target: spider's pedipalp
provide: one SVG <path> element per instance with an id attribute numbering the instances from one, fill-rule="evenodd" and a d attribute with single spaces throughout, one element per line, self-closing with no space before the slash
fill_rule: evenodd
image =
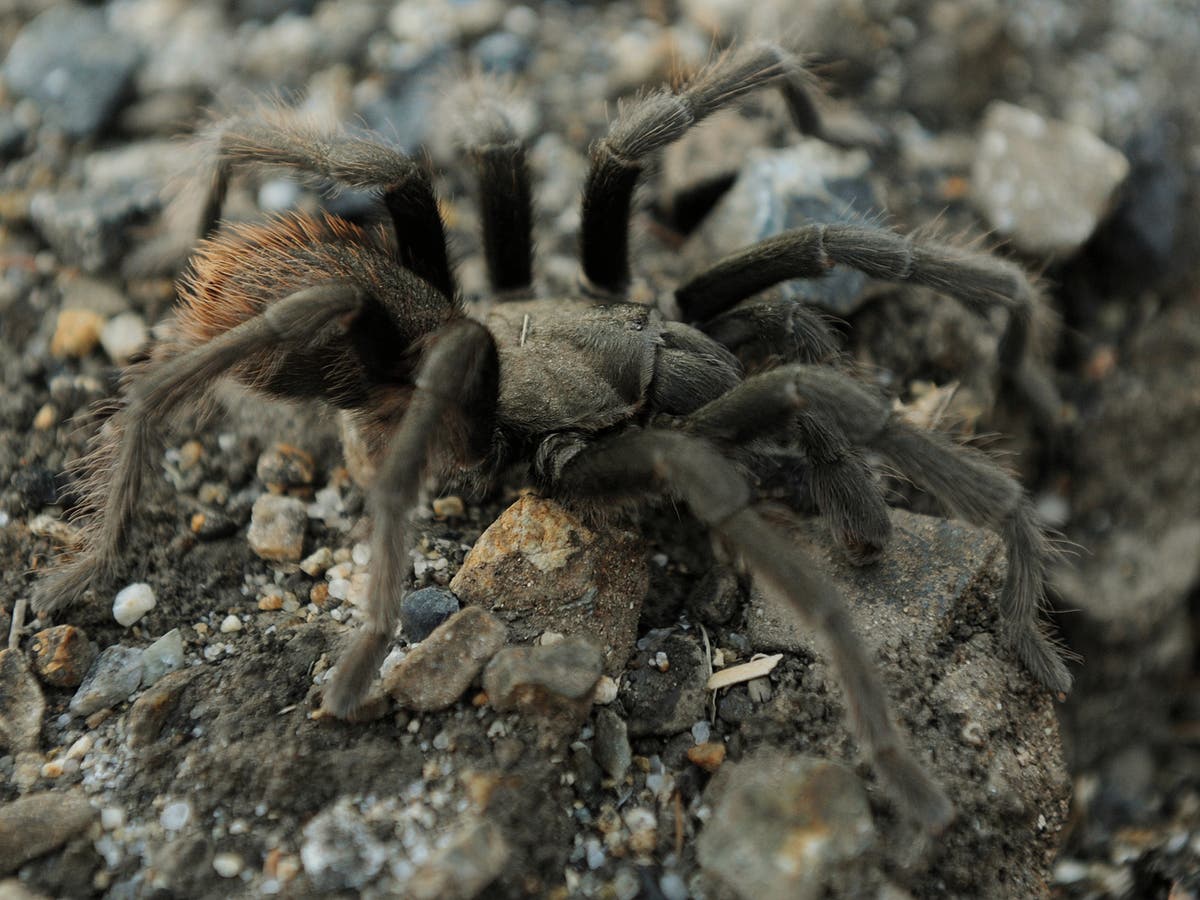
<path id="1" fill-rule="evenodd" d="M 633 194 L 645 166 L 645 158 L 683 136 L 689 128 L 756 88 L 783 81 L 787 86 L 787 96 L 805 97 L 803 70 L 793 55 L 771 43 L 759 43 L 721 56 L 677 92 L 655 91 L 620 109 L 606 136 L 591 147 L 591 166 L 584 192 L 581 229 L 581 264 L 585 286 L 600 294 L 621 294 L 629 283 L 629 223 Z M 816 130 L 820 125 L 809 99 L 807 112 L 793 113 L 804 130 Z"/>
<path id="2" fill-rule="evenodd" d="M 219 133 L 214 171 L 200 230 L 202 238 L 211 235 L 219 224 L 224 197 L 234 165 L 289 169 L 301 177 L 322 179 L 341 187 L 378 190 L 393 224 L 400 262 L 448 297 L 454 296 L 455 287 L 448 258 L 444 226 L 428 171 L 415 160 L 379 142 L 346 134 L 339 130 L 318 128 L 283 110 L 273 109 L 252 117 L 234 118 L 222 124 Z"/>
<path id="3" fill-rule="evenodd" d="M 826 317 L 810 306 L 781 298 L 740 305 L 705 322 L 702 331 L 735 354 L 747 371 L 757 371 L 783 363 L 828 363 L 839 355 L 840 349 Z"/>
<path id="4" fill-rule="evenodd" d="M 486 329 L 475 321 L 463 319 L 450 323 L 432 337 L 419 368 L 410 405 L 392 439 L 368 497 L 373 520 L 371 576 L 364 623 L 345 648 L 323 700 L 323 707 L 342 719 L 350 715 L 360 704 L 384 657 L 396 624 L 408 566 L 409 518 L 418 502 L 420 491 L 431 464 L 448 455 L 466 463 L 488 449 L 498 392 L 499 368 L 495 343 Z"/>
<path id="5" fill-rule="evenodd" d="M 849 718 L 858 738 L 882 780 L 893 790 L 907 811 L 933 832 L 941 831 L 952 819 L 955 811 L 946 796 L 909 753 L 888 712 L 887 700 L 833 584 L 819 574 L 793 543 L 766 522 L 753 507 L 754 496 L 744 476 L 706 441 L 678 432 L 649 430 L 620 435 L 582 449 L 573 444 L 565 446 L 572 458 L 553 469 L 558 472 L 557 488 L 571 497 L 611 496 L 642 497 L 665 490 L 687 502 L 693 513 L 742 556 L 760 587 L 786 601 L 827 640 L 845 692 Z"/>
<path id="6" fill-rule="evenodd" d="M 103 440 L 92 450 L 89 499 L 97 516 L 96 530 L 87 529 L 88 543 L 80 556 L 38 585 L 33 603 L 38 612 L 48 612 L 70 604 L 97 579 L 107 578 L 116 571 L 130 524 L 139 505 L 143 479 L 164 423 L 183 404 L 201 398 L 211 384 L 247 358 L 283 346 L 302 343 L 327 324 L 356 313 L 362 307 L 363 295 L 355 285 L 328 283 L 297 292 L 210 341 L 146 368 L 145 372 L 132 384 L 125 407 L 116 414 Z"/>
<path id="7" fill-rule="evenodd" d="M 516 126 L 510 104 L 499 85 L 487 79 L 477 79 L 463 98 L 456 98 L 465 109 L 458 124 L 459 141 L 476 166 L 479 185 L 485 256 L 492 289 L 499 293 L 521 292 L 532 286 L 533 226 L 531 182 L 525 144 Z"/>

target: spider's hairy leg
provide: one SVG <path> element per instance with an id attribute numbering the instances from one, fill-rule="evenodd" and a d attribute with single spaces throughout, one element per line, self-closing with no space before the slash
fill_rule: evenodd
<path id="1" fill-rule="evenodd" d="M 291 344 L 304 343 L 329 323 L 355 315 L 364 301 L 357 286 L 334 282 L 303 289 L 266 308 L 263 312 L 207 342 L 153 366 L 131 386 L 124 407 L 114 415 L 112 436 L 94 448 L 90 476 L 94 486 L 94 533 L 85 532 L 87 543 L 81 555 L 44 578 L 35 589 L 34 608 L 40 612 L 50 612 L 68 605 L 99 580 L 110 578 L 115 574 L 139 500 L 144 476 L 164 424 L 179 407 L 202 396 L 212 383 L 248 357 Z"/>
<path id="2" fill-rule="evenodd" d="M 624 434 L 584 448 L 568 438 L 561 449 L 574 457 L 546 466 L 555 472 L 554 488 L 566 496 L 595 499 L 642 499 L 667 491 L 686 501 L 695 515 L 742 556 L 760 586 L 790 603 L 800 616 L 826 638 L 843 686 L 852 727 L 879 775 L 902 803 L 904 808 L 932 831 L 941 831 L 955 815 L 951 803 L 909 752 L 888 711 L 886 697 L 834 586 L 817 572 L 796 547 L 764 520 L 754 508 L 751 487 L 734 466 L 704 440 L 678 432 L 651 430 Z M 541 456 L 553 457 L 553 448 Z"/>
<path id="3" fill-rule="evenodd" d="M 818 507 L 827 520 L 833 535 L 855 565 L 867 564 L 877 559 L 890 539 L 892 528 L 887 505 L 869 466 L 835 420 L 811 412 L 788 369 L 778 369 L 748 378 L 731 391 L 678 421 L 684 431 L 711 440 L 737 445 L 763 435 L 796 435 L 810 464 L 812 491 Z"/>
<path id="4" fill-rule="evenodd" d="M 464 462 L 484 455 L 491 435 L 498 390 L 499 366 L 496 346 L 488 330 L 474 320 L 462 319 L 445 326 L 433 338 L 422 359 L 410 405 L 390 443 L 368 498 L 373 521 L 372 568 L 364 623 L 342 653 L 323 700 L 323 708 L 341 719 L 350 716 L 360 705 L 385 655 L 396 624 L 408 565 L 409 523 L 430 464 L 454 453 Z"/>
<path id="5" fill-rule="evenodd" d="M 1038 618 L 1045 603 L 1045 575 L 1054 551 L 1022 486 L 982 452 L 955 443 L 946 436 L 907 425 L 893 413 L 881 397 L 839 372 L 827 368 L 791 366 L 769 374 L 774 377 L 793 379 L 811 414 L 838 425 L 852 443 L 876 449 L 895 464 L 900 472 L 962 519 L 1000 534 L 1008 555 L 1008 570 L 999 601 L 1002 634 L 1034 677 L 1053 692 L 1067 693 L 1073 681 L 1054 642 L 1044 632 Z"/>
<path id="6" fill-rule="evenodd" d="M 217 229 L 232 168 L 237 165 L 288 169 L 303 177 L 324 179 L 340 187 L 379 190 L 394 227 L 401 264 L 430 283 L 448 298 L 454 296 L 455 286 L 447 251 L 444 223 L 439 212 L 430 174 L 422 164 L 381 143 L 347 134 L 339 130 L 318 128 L 285 109 L 264 109 L 256 116 L 235 117 L 219 127 L 215 166 L 200 229 L 201 237 L 208 237 Z"/>
<path id="7" fill-rule="evenodd" d="M 514 123 L 514 114 L 501 86 L 491 79 L 474 79 L 458 100 L 463 109 L 457 128 L 459 141 L 476 168 L 479 183 L 485 255 L 492 288 L 498 293 L 523 291 L 531 286 L 533 253 L 531 181 L 525 145 Z"/>
<path id="8" fill-rule="evenodd" d="M 605 136 L 591 148 L 591 165 L 584 191 L 581 228 L 581 264 L 585 286 L 600 294 L 621 294 L 629 283 L 629 221 L 634 191 L 645 167 L 647 157 L 683 136 L 692 126 L 756 88 L 780 82 L 798 96 L 804 96 L 804 72 L 795 56 L 773 44 L 755 43 L 721 56 L 678 91 L 658 90 L 622 107 Z M 816 113 L 810 102 L 809 112 L 794 113 L 802 129 L 814 127 L 808 121 Z"/>
<path id="9" fill-rule="evenodd" d="M 871 277 L 894 282 L 914 281 L 956 298 L 968 309 L 985 318 L 997 305 L 1008 311 L 1008 324 L 1000 342 L 999 359 L 1002 379 L 1029 403 L 1043 426 L 1052 430 L 1059 417 L 1059 400 L 1054 386 L 1032 363 L 1032 324 L 1039 307 L 1034 286 L 1018 266 L 991 255 L 868 226 L 840 224 L 802 226 L 761 241 L 731 255 L 699 273 L 675 291 L 675 301 L 687 321 L 704 321 L 733 308 L 737 303 L 787 279 L 823 277 L 835 263 L 850 266 Z"/>

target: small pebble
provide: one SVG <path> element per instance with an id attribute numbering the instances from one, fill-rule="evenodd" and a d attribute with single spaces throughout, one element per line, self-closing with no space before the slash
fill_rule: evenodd
<path id="1" fill-rule="evenodd" d="M 131 357 L 144 347 L 150 338 L 145 322 L 139 314 L 131 312 L 125 312 L 115 316 L 106 322 L 100 332 L 99 339 L 101 345 L 114 364 L 122 366 L 127 365 Z"/>
<path id="2" fill-rule="evenodd" d="M 102 828 L 107 831 L 112 831 L 118 829 L 124 824 L 125 818 L 123 810 L 117 807 L 106 807 L 101 810 L 100 819 Z"/>
<path id="3" fill-rule="evenodd" d="M 434 513 L 438 518 L 453 517 L 462 517 L 465 513 L 465 506 L 464 502 L 460 497 L 451 495 L 434 499 L 431 504 Z"/>
<path id="4" fill-rule="evenodd" d="M 363 543 L 358 543 L 353 547 L 351 555 L 352 562 L 357 566 L 364 567 L 369 564 L 371 557 L 371 552 L 369 544 Z"/>
<path id="5" fill-rule="evenodd" d="M 59 625 L 37 632 L 31 641 L 32 661 L 34 671 L 43 682 L 54 687 L 78 687 L 99 652 L 83 630 L 71 625 Z"/>
<path id="6" fill-rule="evenodd" d="M 104 323 L 103 317 L 94 311 L 81 309 L 66 309 L 59 313 L 54 334 L 51 340 L 50 353 L 57 358 L 81 358 L 87 356 L 98 344 Z"/>
<path id="7" fill-rule="evenodd" d="M 299 567 L 303 572 L 311 577 L 321 577 L 334 563 L 333 554 L 329 547 L 325 546 L 315 551 L 299 563 Z"/>
<path id="8" fill-rule="evenodd" d="M 726 754 L 725 743 L 717 742 L 698 744 L 688 749 L 687 754 L 688 760 L 705 771 L 711 773 L 716 771 L 724 761 Z"/>
<path id="9" fill-rule="evenodd" d="M 281 594 L 269 594 L 259 599 L 257 606 L 260 611 L 277 611 L 282 609 L 284 600 Z"/>
<path id="10" fill-rule="evenodd" d="M 237 876 L 241 871 L 244 865 L 241 857 L 235 853 L 219 853 L 214 856 L 212 865 L 217 874 L 224 878 L 231 878 Z"/>
<path id="11" fill-rule="evenodd" d="M 230 614 L 225 617 L 221 623 L 220 630 L 223 633 L 233 633 L 242 630 L 243 625 L 240 618 L 236 615 Z"/>
<path id="12" fill-rule="evenodd" d="M 45 403 L 38 411 L 33 419 L 32 426 L 35 430 L 42 431 L 50 430 L 58 421 L 58 411 L 56 406 L 51 403 Z"/>
<path id="13" fill-rule="evenodd" d="M 127 586 L 117 593 L 113 603 L 113 615 L 117 622 L 127 628 L 133 625 L 155 606 L 156 601 L 152 588 L 147 583 L 135 583 Z"/>
<path id="14" fill-rule="evenodd" d="M 603 706 L 610 704 L 617 698 L 618 692 L 618 684 L 614 679 L 606 675 L 602 675 L 597 684 L 593 695 L 595 704 Z"/>
<path id="15" fill-rule="evenodd" d="M 294 498 L 272 494 L 264 494 L 255 501 L 252 509 L 250 526 L 247 537 L 252 550 L 261 558 L 271 561 L 294 562 L 301 560 L 307 519 L 305 503 Z"/>
<path id="16" fill-rule="evenodd" d="M 159 824 L 168 831 L 177 831 L 186 826 L 191 816 L 191 806 L 186 800 L 165 805 L 159 817 Z"/>
<path id="17" fill-rule="evenodd" d="M 403 635 L 413 644 L 424 640 L 440 625 L 460 609 L 459 599 L 449 590 L 438 587 L 429 587 L 408 593 L 401 601 L 400 617 Z"/>
<path id="18" fill-rule="evenodd" d="M 315 462 L 312 456 L 303 450 L 288 444 L 277 443 L 260 455 L 256 467 L 256 474 L 259 480 L 273 492 L 282 493 L 291 488 L 311 486 L 315 476 Z"/>

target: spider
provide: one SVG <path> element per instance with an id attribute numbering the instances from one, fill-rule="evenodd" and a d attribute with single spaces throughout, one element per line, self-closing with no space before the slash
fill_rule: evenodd
<path id="1" fill-rule="evenodd" d="M 154 443 L 168 417 L 227 375 L 274 399 L 318 398 L 341 411 L 348 459 L 373 472 L 368 491 L 373 565 L 363 623 L 345 648 L 322 700 L 327 712 L 347 718 L 363 700 L 395 630 L 407 566 L 408 522 L 430 473 L 490 476 L 513 464 L 525 464 L 543 493 L 583 510 L 644 503 L 665 495 L 684 502 L 712 534 L 739 556 L 760 588 L 784 599 L 826 638 L 845 689 L 851 725 L 877 772 L 908 810 L 934 831 L 950 822 L 954 807 L 907 749 L 835 589 L 769 519 L 756 491 L 756 472 L 764 459 L 785 456 L 807 471 L 815 504 L 852 561 L 870 563 L 889 540 L 889 512 L 862 451 L 876 451 L 956 514 L 1001 534 L 1009 555 L 1000 616 L 1010 646 L 1036 679 L 1052 691 L 1067 692 L 1072 678 L 1038 620 L 1051 547 L 1022 488 L 983 454 L 900 420 L 882 397 L 837 366 L 837 346 L 821 315 L 792 302 L 743 302 L 785 278 L 819 277 L 838 262 L 874 277 L 929 285 L 985 315 L 998 305 L 1009 313 L 999 355 L 1005 380 L 1033 398 L 1050 390 L 1026 354 L 1035 293 L 1021 269 L 996 258 L 863 225 L 811 225 L 780 234 L 717 262 L 672 291 L 682 322 L 624 298 L 630 280 L 629 227 L 634 191 L 652 155 L 713 112 L 759 87 L 779 86 L 801 131 L 823 133 L 803 70 L 791 53 L 764 42 L 721 55 L 680 87 L 652 92 L 621 107 L 604 137 L 594 144 L 582 202 L 580 287 L 574 296 L 536 297 L 533 286 L 531 186 L 524 148 L 498 95 L 465 114 L 465 149 L 478 169 L 485 257 L 493 295 L 480 319 L 470 318 L 456 287 L 431 178 L 424 167 L 373 139 L 257 116 L 230 120 L 221 134 L 198 247 L 181 281 L 175 333 L 129 381 L 123 405 L 92 455 L 94 520 L 80 554 L 39 582 L 34 604 L 51 613 L 116 575 Z M 283 167 L 344 186 L 376 189 L 391 222 L 367 229 L 331 215 L 284 214 L 265 223 L 218 226 L 228 182 L 236 165 Z"/>

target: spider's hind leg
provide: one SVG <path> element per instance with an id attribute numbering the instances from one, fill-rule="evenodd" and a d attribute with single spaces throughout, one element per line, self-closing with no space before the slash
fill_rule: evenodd
<path id="1" fill-rule="evenodd" d="M 111 429 L 85 461 L 84 468 L 90 470 L 91 498 L 95 516 L 91 529 L 84 531 L 86 543 L 80 555 L 48 575 L 35 587 L 33 604 L 38 612 L 51 612 L 71 604 L 91 587 L 114 576 L 119 568 L 130 525 L 138 507 L 144 477 L 163 426 L 178 408 L 201 397 L 212 383 L 249 357 L 287 345 L 305 342 L 328 324 L 356 313 L 364 301 L 358 288 L 342 283 L 330 283 L 299 291 L 266 308 L 263 312 L 210 341 L 150 367 L 130 388 L 125 405 L 106 426 Z"/>

